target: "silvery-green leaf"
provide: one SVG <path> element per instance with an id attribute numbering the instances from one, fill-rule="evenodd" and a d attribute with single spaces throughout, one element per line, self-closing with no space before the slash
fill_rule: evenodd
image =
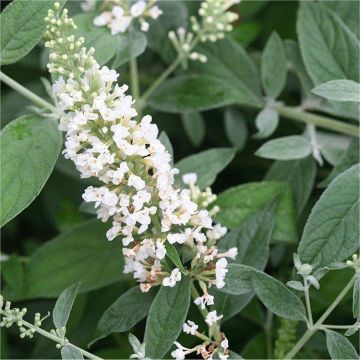
<path id="1" fill-rule="evenodd" d="M 305 226 L 298 250 L 299 258 L 305 263 L 312 263 L 318 260 L 320 267 L 323 267 L 335 262 L 344 260 L 356 251 L 359 246 L 358 238 L 359 230 L 358 226 L 359 208 L 359 165 L 355 165 L 335 178 L 323 193 L 318 201 L 313 208 Z"/>
<path id="2" fill-rule="evenodd" d="M 260 112 L 257 116 L 255 122 L 258 132 L 252 137 L 259 139 L 268 137 L 273 134 L 273 133 L 277 128 L 279 120 L 279 115 L 277 111 L 273 108 L 268 106 L 261 110 Z"/>
<path id="3" fill-rule="evenodd" d="M 182 116 L 182 123 L 186 133 L 191 142 L 195 147 L 199 147 L 203 141 L 204 140 L 205 132 L 205 123 L 201 113 L 195 112 L 191 112 L 193 113 L 183 113 Z"/>
<path id="4" fill-rule="evenodd" d="M 225 286 L 219 290 L 227 294 L 236 295 L 241 295 L 249 293 L 253 291 L 253 288 L 251 282 L 251 278 L 254 268 L 249 266 L 238 264 L 229 264 L 227 268 L 228 270 L 225 277 Z"/>
<path id="5" fill-rule="evenodd" d="M 287 319 L 298 320 L 306 320 L 306 313 L 304 305 L 298 297 L 282 283 L 276 279 L 260 271 L 255 271 L 251 277 L 251 282 L 257 296 L 270 311 L 279 316 Z"/>
<path id="6" fill-rule="evenodd" d="M 339 161 L 332 170 L 328 177 L 317 186 L 324 187 L 330 184 L 333 179 L 334 179 L 340 174 L 352 166 L 359 162 L 359 143 L 358 139 L 354 139 L 350 144 L 347 149 L 345 153 L 343 153 L 343 154 Z"/>
<path id="7" fill-rule="evenodd" d="M 117 44 L 115 50 L 116 50 L 115 57 L 114 61 L 112 65 L 113 68 L 117 68 L 126 63 L 132 59 L 137 57 L 141 55 L 145 51 L 147 43 L 147 39 L 146 35 L 142 32 L 135 29 L 130 30 L 123 34 L 119 34 L 116 36 Z"/>
<path id="8" fill-rule="evenodd" d="M 319 85 L 331 80 L 342 79 L 349 79 L 355 81 L 359 81 L 359 43 L 355 35 L 351 33 L 339 17 L 328 8 L 321 4 L 310 2 L 301 2 L 298 14 L 297 29 L 301 51 L 307 70 L 315 85 Z"/>
<path id="9" fill-rule="evenodd" d="M 245 145 L 248 135 L 248 130 L 245 121 L 241 112 L 234 108 L 228 108 L 225 112 L 225 118 L 224 116 L 225 126 L 225 131 L 228 138 L 232 145 L 237 148 L 238 151 L 241 151 Z"/>
<path id="10" fill-rule="evenodd" d="M 62 143 L 62 136 L 58 128 L 57 121 L 32 115 L 28 115 L 12 121 L 2 130 L 0 135 L 1 141 L 1 207 L 0 226 L 4 225 L 32 203 L 32 202 L 39 194 L 53 170 L 55 164 L 60 152 Z"/>
<path id="11" fill-rule="evenodd" d="M 64 290 L 60 295 L 55 304 L 53 311 L 53 321 L 56 329 L 60 329 L 66 326 L 71 310 L 77 294 L 78 289 L 80 285 L 80 282 L 77 282 Z"/>
<path id="12" fill-rule="evenodd" d="M 123 294 L 111 305 L 105 311 L 98 322 L 94 338 L 91 343 L 93 343 L 98 340 L 107 336 L 112 333 L 119 333 L 127 331 L 130 329 L 140 321 L 147 315 L 155 294 L 151 289 L 148 293 L 142 293 L 138 286 L 132 288 Z"/>
<path id="13" fill-rule="evenodd" d="M 29 299 L 36 298 L 51 298 L 56 297 L 67 287 L 77 281 L 81 281 L 79 292 L 84 292 L 100 288 L 118 281 L 125 276 L 118 269 L 122 267 L 123 257 L 113 255 L 120 253 L 122 246 L 120 241 L 115 239 L 111 242 L 107 241 L 105 233 L 110 226 L 95 219 L 96 220 L 87 221 L 72 227 L 55 238 L 45 243 L 37 249 L 31 256 L 29 261 L 26 265 L 25 272 L 26 291 L 25 298 Z M 56 261 L 53 259 L 56 253 Z"/>
<path id="14" fill-rule="evenodd" d="M 45 25 L 44 18 L 47 14 L 48 10 L 52 8 L 55 1 L 51 0 L 33 1 L 27 2 L 19 0 L 15 0 L 8 4 L 2 12 L 0 17 L 1 21 L 1 44 L 0 61 L 2 65 L 9 64 L 16 62 L 29 53 L 35 46 L 42 36 L 45 29 Z M 66 1 L 60 1 L 62 6 Z"/>
<path id="15" fill-rule="evenodd" d="M 283 181 L 289 184 L 293 193 L 298 217 L 300 216 L 312 192 L 316 174 L 316 164 L 312 156 L 303 159 L 284 161 L 275 161 L 271 166 L 266 175 L 264 180 L 273 181 Z"/>
<path id="16" fill-rule="evenodd" d="M 297 242 L 296 213 L 293 201 L 293 197 L 290 188 L 287 183 L 279 182 L 265 182 L 263 181 L 243 184 L 226 190 L 219 194 L 215 204 L 220 207 L 220 211 L 216 216 L 216 220 L 229 228 L 233 228 L 238 226 L 253 213 L 276 199 L 277 203 L 274 232 L 272 236 L 272 240 L 282 242 Z"/>
<path id="17" fill-rule="evenodd" d="M 190 304 L 191 292 L 191 279 L 182 275 L 182 280 L 173 287 L 166 287 L 162 286 L 156 296 L 150 308 L 145 330 L 144 341 L 146 344 L 146 355 L 154 359 L 160 359 L 167 353 L 181 332 L 184 321 L 185 322 Z"/>
<path id="18" fill-rule="evenodd" d="M 72 345 L 73 344 L 67 344 L 61 348 L 61 355 L 63 360 L 77 360 L 84 359 L 84 358 L 80 350 Z"/>
<path id="19" fill-rule="evenodd" d="M 322 0 L 323 4 L 331 8 L 343 21 L 355 35 L 359 38 L 360 33 L 359 20 L 358 14 L 360 9 L 359 2 L 355 1 L 336 1 Z"/>
<path id="20" fill-rule="evenodd" d="M 300 3 L 297 21 L 297 31 L 302 55 L 307 70 L 315 86 L 331 80 L 344 79 L 359 81 L 359 41 L 338 16 L 330 9 L 323 4 L 307 1 Z M 345 103 L 329 101 L 323 110 L 335 114 L 357 120 L 359 112 L 357 104 L 353 103 Z"/>
<path id="21" fill-rule="evenodd" d="M 298 281 L 288 281 L 286 284 L 287 286 L 292 288 L 296 290 L 303 291 L 304 291 L 304 287 L 302 283 Z"/>
<path id="22" fill-rule="evenodd" d="M 356 351 L 354 347 L 351 343 L 346 337 L 339 333 L 335 331 L 327 329 L 325 330 L 326 336 L 326 340 L 327 346 L 331 359 L 348 359 L 350 360 L 359 359 L 359 356 Z"/>
<path id="23" fill-rule="evenodd" d="M 262 55 L 261 64 L 261 73 L 262 83 L 265 90 L 266 95 L 272 98 L 277 98 L 280 94 L 284 86 L 286 81 L 287 69 L 287 62 L 285 49 L 282 40 L 276 32 L 273 32 L 268 40 L 266 44 Z"/>
<path id="24" fill-rule="evenodd" d="M 311 154 L 311 146 L 310 141 L 306 138 L 302 136 L 293 135 L 275 139 L 269 141 L 263 145 L 256 151 L 255 155 L 265 158 L 279 160 L 291 160 L 305 158 Z"/>
<path id="25" fill-rule="evenodd" d="M 312 92 L 317 95 L 330 100 L 345 102 L 360 102 L 360 84 L 354 81 L 350 80 L 332 80 L 325 83 L 321 84 L 316 87 L 312 89 Z"/>
<path id="26" fill-rule="evenodd" d="M 231 161 L 234 158 L 236 150 L 232 148 L 217 148 L 208 150 L 195 154 L 189 156 L 181 160 L 175 164 L 175 167 L 179 169 L 179 174 L 180 178 L 183 174 L 195 172 L 197 175 L 197 181 L 196 185 L 203 189 L 211 185 L 215 181 L 216 177 Z"/>

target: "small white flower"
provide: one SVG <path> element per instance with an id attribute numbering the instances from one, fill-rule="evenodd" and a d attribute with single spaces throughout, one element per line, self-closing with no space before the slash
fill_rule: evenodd
<path id="1" fill-rule="evenodd" d="M 208 325 L 211 326 L 217 322 L 219 320 L 223 318 L 223 315 L 218 316 L 216 310 L 215 310 L 208 313 L 205 320 Z"/>
<path id="2" fill-rule="evenodd" d="M 156 19 L 163 14 L 163 13 L 158 6 L 153 6 L 149 11 L 149 16 L 153 19 L 155 20 Z"/>
<path id="3" fill-rule="evenodd" d="M 228 339 L 225 337 L 223 341 L 220 343 L 221 346 L 224 350 L 228 349 L 229 345 L 228 343 Z"/>
<path id="4" fill-rule="evenodd" d="M 177 346 L 177 349 L 172 352 L 171 351 L 171 355 L 174 359 L 179 360 L 184 360 L 185 358 L 186 352 L 183 350 L 186 350 L 180 343 L 176 342 L 173 343 Z"/>
<path id="5" fill-rule="evenodd" d="M 183 332 L 185 332 L 187 334 L 195 335 L 196 332 L 198 328 L 198 325 L 197 325 L 193 322 L 189 320 L 183 324 Z"/>
<path id="6" fill-rule="evenodd" d="M 164 245 L 161 241 L 157 241 L 156 244 L 156 257 L 161 260 L 162 259 L 165 257 L 166 253 L 166 249 Z"/>
<path id="7" fill-rule="evenodd" d="M 214 303 L 214 296 L 213 296 L 209 294 L 204 294 L 203 296 L 199 297 L 194 300 L 194 303 L 199 306 L 203 309 L 205 309 L 206 306 L 213 305 Z"/>
<path id="8" fill-rule="evenodd" d="M 129 186 L 133 186 L 136 190 L 141 190 L 145 187 L 145 183 L 139 176 L 135 175 L 130 175 L 128 180 L 128 184 Z"/>
<path id="9" fill-rule="evenodd" d="M 130 10 L 130 14 L 134 17 L 138 17 L 142 15 L 144 12 L 146 8 L 146 2 L 142 0 L 140 0 L 135 3 L 135 4 L 131 6 Z"/>
<path id="10" fill-rule="evenodd" d="M 177 284 L 175 283 L 181 281 L 181 273 L 179 269 L 175 268 L 171 273 L 169 277 L 164 278 L 162 284 L 164 286 L 173 287 Z"/>
<path id="11" fill-rule="evenodd" d="M 184 183 L 185 184 L 190 185 L 194 185 L 197 181 L 197 174 L 195 173 L 187 173 L 182 176 L 182 180 Z"/>
<path id="12" fill-rule="evenodd" d="M 226 258 L 220 258 L 216 263 L 215 273 L 216 277 L 216 286 L 217 288 L 221 288 L 225 286 L 225 281 L 224 283 L 225 276 L 228 271 L 227 266 L 227 262 Z"/>
<path id="13" fill-rule="evenodd" d="M 172 244 L 176 243 L 183 244 L 186 240 L 187 238 L 185 234 L 183 233 L 178 233 L 173 234 L 169 234 L 167 235 L 167 239 L 171 245 Z"/>

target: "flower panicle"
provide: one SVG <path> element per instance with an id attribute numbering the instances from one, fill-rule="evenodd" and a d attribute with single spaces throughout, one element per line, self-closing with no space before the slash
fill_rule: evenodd
<path id="1" fill-rule="evenodd" d="M 214 224 L 212 217 L 220 209 L 213 204 L 216 198 L 209 187 L 203 191 L 196 185 L 197 174 L 185 174 L 182 181 L 189 187 L 180 189 L 175 180 L 179 171 L 171 166 L 171 157 L 158 138 L 159 131 L 148 114 L 138 121 L 134 120 L 137 115 L 132 97 L 126 93 L 128 87 L 117 85 L 119 74 L 105 66 L 101 67 L 93 57 L 94 49 L 87 50 L 83 45 L 84 39 L 78 39 L 70 32 L 75 30 L 75 25 L 68 17 L 66 9 L 60 13 L 56 7 L 45 17 L 47 43 L 50 53 L 49 71 L 58 76 L 53 85 L 53 91 L 56 96 L 60 119 L 59 129 L 66 132 L 64 157 L 73 161 L 82 178 L 94 177 L 100 182 L 100 186 L 90 186 L 84 190 L 83 200 L 94 204 L 99 219 L 104 222 L 111 221 L 112 226 L 106 233 L 108 240 L 122 239 L 125 262 L 124 272 L 133 274 L 144 292 L 157 285 L 174 287 L 181 280 L 182 274 L 178 268 L 169 270 L 165 260 L 167 243 L 177 247 L 180 254 L 186 246 L 193 256 L 186 274 L 198 281 L 203 291 L 202 298 L 195 300 L 205 307 L 214 303 L 207 289 L 212 286 L 224 287 L 227 270 L 227 258 L 234 258 L 237 254 L 236 247 L 220 253 L 216 243 L 228 230 L 219 224 Z M 213 325 L 222 315 L 209 318 Z M 204 354 L 210 351 L 201 349 Z"/>

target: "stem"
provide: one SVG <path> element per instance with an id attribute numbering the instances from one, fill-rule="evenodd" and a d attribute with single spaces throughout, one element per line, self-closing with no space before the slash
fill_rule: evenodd
<path id="1" fill-rule="evenodd" d="M 140 99 L 140 107 L 143 107 L 146 101 L 151 95 L 168 77 L 177 67 L 180 63 L 183 57 L 179 56 L 178 56 L 172 64 L 167 68 L 147 90 Z"/>
<path id="2" fill-rule="evenodd" d="M 133 97 L 135 100 L 139 99 L 140 95 L 139 82 L 138 71 L 137 62 L 136 58 L 132 58 L 130 61 L 130 73 L 131 89 Z"/>
<path id="3" fill-rule="evenodd" d="M 210 334 L 212 329 L 213 333 L 213 335 L 216 341 L 219 342 L 221 341 L 220 326 L 217 324 L 215 324 L 210 327 Z M 200 297 L 200 295 L 197 290 L 193 282 L 192 281 L 191 288 L 191 292 L 193 300 L 194 300 L 199 297 Z M 202 309 L 200 305 L 197 305 L 198 308 L 204 319 L 205 319 L 208 313 L 208 311 L 205 307 L 205 309 Z"/>
<path id="4" fill-rule="evenodd" d="M 313 320 L 311 306 L 309 292 L 309 286 L 307 281 L 305 277 L 304 278 L 304 289 L 305 299 L 307 311 L 309 324 L 308 325 L 311 329 L 313 326 Z"/>
<path id="5" fill-rule="evenodd" d="M 342 329 L 346 330 L 351 328 L 354 326 L 352 325 L 337 325 L 325 324 L 320 327 L 322 329 Z"/>
<path id="6" fill-rule="evenodd" d="M 30 323 L 24 320 L 21 320 L 22 325 L 23 325 L 29 328 L 34 328 L 36 332 L 53 341 L 57 343 L 62 344 L 63 340 L 59 337 L 48 332 L 38 327 L 37 327 Z M 69 342 L 68 344 L 72 346 L 78 350 L 85 356 L 90 359 L 102 360 L 103 359 L 91 353 L 84 350 Z M 8 314 L 3 310 L 1 310 L 0 313 L 5 316 Z"/>
<path id="7" fill-rule="evenodd" d="M 308 329 L 295 345 L 289 353 L 285 355 L 284 359 L 292 359 L 305 344 L 314 333 L 321 328 L 322 324 L 344 297 L 347 293 L 352 287 L 355 282 L 356 276 L 355 274 L 352 278 L 343 289 L 329 307 L 318 320 L 313 327 L 309 327 Z"/>
<path id="8" fill-rule="evenodd" d="M 2 81 L 22 95 L 30 100 L 37 105 L 47 109 L 51 111 L 56 111 L 56 108 L 52 105 L 40 97 L 24 87 L 14 80 L 2 72 L 0 70 L 0 80 Z"/>
<path id="9" fill-rule="evenodd" d="M 354 125 L 348 124 L 319 115 L 304 112 L 292 107 L 284 106 L 278 106 L 277 109 L 279 114 L 290 119 L 296 120 L 308 124 L 313 124 L 313 125 L 327 129 L 336 131 L 343 134 L 350 135 L 356 137 L 360 137 L 359 127 Z"/>

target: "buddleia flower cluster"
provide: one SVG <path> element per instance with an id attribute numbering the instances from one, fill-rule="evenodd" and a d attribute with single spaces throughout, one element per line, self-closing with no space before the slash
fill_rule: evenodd
<path id="1" fill-rule="evenodd" d="M 118 237 L 122 239 L 125 262 L 124 273 L 132 273 L 144 292 L 157 285 L 173 287 L 180 281 L 183 275 L 178 268 L 170 269 L 165 259 L 168 246 L 178 246 L 180 253 L 183 248 L 191 249 L 190 268 L 185 270 L 185 274 L 199 281 L 203 294 L 194 301 L 203 308 L 214 303 L 214 298 L 207 292 L 210 286 L 223 287 L 227 266 L 227 257 L 235 258 L 238 251 L 234 248 L 222 253 L 217 250 L 216 243 L 227 231 L 225 227 L 213 223 L 212 217 L 219 209 L 212 204 L 216 198 L 209 187 L 202 192 L 196 185 L 196 174 L 185 174 L 182 181 L 189 187 L 181 190 L 175 183 L 178 170 L 171 167 L 171 157 L 157 137 L 159 131 L 148 114 L 136 122 L 137 115 L 132 97 L 126 93 L 128 87 L 117 85 L 119 74 L 105 66 L 100 67 L 93 57 L 94 49 L 83 48 L 84 38 L 76 39 L 72 33 L 77 27 L 68 17 L 67 10 L 59 11 L 60 4 L 55 2 L 55 11 L 50 9 L 46 18 L 46 47 L 50 49 L 48 69 L 57 78 L 53 85 L 53 91 L 57 99 L 57 107 L 61 113 L 59 128 L 66 133 L 64 156 L 73 161 L 82 178 L 96 177 L 103 186 L 88 186 L 83 195 L 84 202 L 94 203 L 98 218 L 105 222 L 111 219 L 112 227 L 105 233 L 109 241 Z M 206 323 L 212 327 L 222 316 L 213 311 L 208 313 Z M 207 359 L 216 349 L 213 344 L 207 343 L 207 348 L 200 351 Z M 221 351 L 225 356 L 228 348 L 224 345 Z"/>
<path id="2" fill-rule="evenodd" d="M 119 33 L 125 33 L 132 23 L 136 20 L 140 25 L 140 30 L 146 32 L 149 28 L 148 18 L 156 19 L 163 13 L 156 4 L 155 6 L 156 0 L 137 0 L 133 2 L 126 0 L 110 0 L 104 1 L 101 7 L 104 11 L 99 15 L 94 18 L 93 25 L 100 27 L 106 26 L 111 30 L 111 34 L 115 35 Z M 95 9 L 96 5 L 96 1 L 92 0 L 88 0 L 82 3 L 82 9 L 85 11 L 90 11 Z"/>
<path id="3" fill-rule="evenodd" d="M 239 0 L 207 0 L 202 2 L 201 3 L 198 12 L 200 19 L 199 21 L 195 16 L 190 17 L 192 31 L 187 31 L 183 28 L 179 28 L 176 32 L 170 31 L 168 35 L 172 43 L 174 48 L 182 59 L 184 59 L 183 62 L 188 59 L 203 62 L 208 61 L 205 55 L 192 50 L 198 42 L 215 42 L 225 37 L 225 33 L 232 31 L 233 26 L 230 24 L 238 19 L 238 14 L 227 10 L 241 1 Z"/>

